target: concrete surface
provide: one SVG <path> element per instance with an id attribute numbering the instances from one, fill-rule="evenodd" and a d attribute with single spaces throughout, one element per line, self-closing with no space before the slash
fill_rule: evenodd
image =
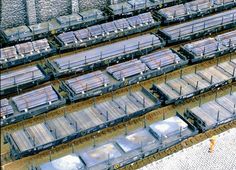
<path id="1" fill-rule="evenodd" d="M 209 153 L 208 151 L 210 144 L 209 138 L 202 142 L 189 148 L 185 149 L 174 154 L 152 163 L 145 166 L 139 170 L 236 170 L 236 127 L 217 136 L 216 141 L 215 149 L 213 153 Z"/>

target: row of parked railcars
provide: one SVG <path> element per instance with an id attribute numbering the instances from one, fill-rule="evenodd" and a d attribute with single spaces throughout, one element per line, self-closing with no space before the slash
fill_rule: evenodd
<path id="1" fill-rule="evenodd" d="M 191 40 L 198 37 L 202 36 L 225 29 L 235 27 L 236 23 L 236 9 L 232 9 L 224 12 L 219 13 L 206 17 L 202 17 L 202 18 L 176 25 L 161 29 L 159 32 L 164 39 L 165 39 L 168 44 L 170 44 L 186 40 Z"/>
<path id="2" fill-rule="evenodd" d="M 185 21 L 189 19 L 192 19 L 197 17 L 201 17 L 208 14 L 221 11 L 222 10 L 231 8 L 236 6 L 236 2 L 233 0 L 194 0 L 196 1 L 192 1 L 182 4 L 180 4 L 165 8 L 155 11 L 155 15 L 156 15 L 161 18 L 162 23 L 165 24 L 169 24 L 175 22 Z"/>
<path id="3" fill-rule="evenodd" d="M 47 109 L 34 109 L 24 113 L 23 115 L 16 114 L 12 117 L 7 115 L 12 115 L 11 111 L 1 120 L 1 126 L 20 121 L 33 115 L 37 115 L 44 112 L 64 105 L 67 98 L 69 102 L 72 102 L 93 97 L 117 90 L 117 89 L 143 81 L 169 72 L 185 66 L 190 62 L 198 62 L 207 59 L 206 54 L 202 55 L 192 56 L 187 54 L 188 58 L 173 49 L 166 48 L 140 56 L 139 58 L 133 59 L 116 64 L 110 65 L 108 64 L 106 68 L 81 75 L 74 75 L 61 81 L 59 89 L 52 88 L 59 96 L 60 102 L 53 104 L 46 103 L 43 107 Z M 166 97 L 166 103 L 181 102 L 183 98 L 190 97 L 194 95 L 230 82 L 235 80 L 235 66 L 236 62 L 234 58 L 231 58 L 230 61 L 218 64 L 217 66 L 208 68 L 204 71 L 196 69 L 194 74 L 184 75 L 180 71 L 180 76 L 174 80 L 166 80 L 166 82 L 160 85 L 162 89 L 158 88 L 159 85 L 153 85 L 153 89 L 157 92 Z M 43 68 L 39 66 L 31 66 L 3 73 L 1 77 L 1 94 L 4 95 L 17 92 L 21 96 L 19 93 L 23 89 L 34 86 L 49 80 L 50 76 L 45 72 Z M 234 47 L 234 51 L 236 46 L 228 45 L 229 41 L 232 45 L 234 41 L 232 35 L 235 35 L 235 30 L 218 36 L 214 39 L 225 47 Z M 193 51 L 199 52 L 204 49 L 202 46 L 197 47 Z M 68 98 L 60 96 L 61 91 L 66 92 Z M 208 53 L 213 57 L 217 56 L 218 53 Z M 212 46 L 206 48 L 213 50 Z M 173 86 L 169 84 L 173 81 L 174 82 Z M 20 111 L 15 108 L 17 114 Z M 193 43 L 185 45 L 188 47 Z M 153 35 L 148 35 L 150 39 Z M 135 40 L 134 44 L 139 44 Z M 199 44 L 197 40 L 194 44 Z M 48 95 L 44 95 L 45 100 Z M 171 90 L 164 91 L 166 88 Z M 206 40 L 200 40 L 200 43 Z M 119 55 L 116 61 L 119 61 Z M 30 99 L 33 101 L 36 99 L 32 98 Z M 172 97 L 168 96 L 173 93 Z M 122 47 L 120 51 L 124 51 Z"/>
<path id="4" fill-rule="evenodd" d="M 52 161 L 41 165 L 38 167 L 34 167 L 34 169 L 39 169 L 43 170 L 47 169 L 54 168 L 56 163 L 60 161 L 70 164 L 75 163 L 71 168 L 96 170 L 105 169 L 115 169 L 119 168 L 143 158 L 154 153 L 165 149 L 193 135 L 197 134 L 198 130 L 184 118 L 178 114 L 177 115 L 152 124 L 147 127 L 138 129 L 128 133 L 124 135 L 117 136 L 104 143 L 97 144 L 96 146 L 87 148 Z M 64 165 L 57 167 L 60 169 L 64 167 Z M 164 130 L 163 127 L 167 127 Z"/>
<path id="5" fill-rule="evenodd" d="M 187 98 L 190 98 L 196 95 L 232 82 L 236 80 L 236 62 L 234 58 L 233 60 L 225 61 L 211 67 L 199 70 L 196 69 L 194 73 L 188 74 L 183 74 L 180 70 L 180 77 L 169 79 L 166 78 L 163 83 L 154 83 L 152 89 L 159 94 L 154 96 L 148 89 L 141 87 L 138 89 L 140 90 L 130 91 L 126 94 L 115 96 L 113 95 L 105 101 L 99 102 L 90 102 L 89 106 L 70 112 L 65 112 L 64 116 L 59 117 L 39 123 L 27 128 L 34 129 L 40 133 L 47 132 L 45 141 L 41 138 L 42 142 L 35 143 L 33 135 L 28 134 L 24 128 L 6 135 L 6 140 L 12 145 L 16 157 L 25 156 L 48 148 L 84 135 L 118 123 L 144 114 L 163 105 L 182 102 Z M 12 98 L 8 100 L 8 105 L 6 100 L 2 101 L 5 111 L 9 113 L 7 118 L 3 119 L 3 121 L 11 123 L 15 121 L 19 121 L 26 118 L 30 115 L 35 115 L 63 105 L 64 101 L 52 86 L 42 88 Z M 21 133 L 25 133 L 26 138 L 19 143 L 17 141 Z M 96 73 L 102 80 L 101 72 Z M 81 81 L 84 79 L 80 77 L 74 80 Z M 70 129 L 65 128 L 65 122 L 67 123 Z M 70 80 L 72 90 L 73 88 L 73 80 Z M 104 84 L 108 83 L 107 79 L 104 78 Z M 118 67 L 114 67 L 109 70 L 116 70 Z M 58 121 L 64 121 L 57 123 L 51 123 L 57 120 Z M 17 112 L 12 114 L 12 109 L 13 107 L 13 113 L 17 108 Z M 26 148 L 25 143 L 31 143 Z M 81 90 L 81 85 L 78 89 L 79 93 Z M 51 140 L 47 140 L 49 135 Z M 10 104 L 12 108 L 8 108 Z M 46 91 L 45 88 L 49 88 Z M 75 91 L 76 86 L 74 86 Z"/>
<path id="6" fill-rule="evenodd" d="M 101 42 L 108 41 L 119 37 L 123 37 L 132 34 L 150 29 L 159 25 L 159 22 L 155 21 L 151 13 L 147 12 L 148 13 L 145 13 L 126 18 L 119 19 L 101 24 L 92 26 L 82 29 L 63 33 L 56 36 L 56 39 L 59 43 L 61 47 L 60 48 L 61 52 L 63 50 L 74 48 L 84 47 Z"/>
<path id="7" fill-rule="evenodd" d="M 1 74 L 0 81 L 1 79 L 1 86 L 0 84 L 1 90 L 0 89 L 1 95 L 11 94 L 10 93 L 20 92 L 21 89 L 25 89 L 25 88 L 40 84 L 50 79 L 50 76 L 47 75 L 42 67 L 38 65 L 34 65 L 32 66 L 28 66 L 20 69 L 9 71 L 2 73 Z"/>
<path id="8" fill-rule="evenodd" d="M 14 148 L 16 157 L 20 156 L 25 156 L 30 154 L 35 153 L 48 148 L 84 135 L 98 130 L 106 127 L 143 114 L 158 107 L 160 103 L 158 101 L 149 91 L 143 88 L 138 89 L 140 90 L 131 91 L 128 93 L 121 96 L 113 96 L 109 99 L 98 103 L 96 101 L 92 104 L 86 107 L 79 110 L 75 110 L 60 117 L 45 121 L 26 128 L 20 129 L 7 135 L 7 139 L 11 144 Z M 49 98 L 46 98 L 43 102 L 48 105 Z M 29 107 L 26 105 L 19 107 L 24 110 Z M 55 95 L 54 98 L 58 99 Z M 51 101 L 52 105 L 53 103 L 52 99 Z"/>
<path id="9" fill-rule="evenodd" d="M 0 49 L 1 54 L 0 59 L 0 69 L 4 69 L 21 64 L 35 60 L 44 58 L 59 52 L 60 53 L 65 50 L 76 49 L 82 47 L 86 47 L 90 45 L 105 41 L 111 40 L 118 37 L 121 37 L 138 32 L 149 29 L 160 24 L 156 21 L 155 21 L 151 13 L 145 13 L 126 18 L 127 19 L 118 19 L 104 24 L 96 25 L 86 28 L 75 31 L 66 32 L 59 35 L 55 37 L 56 41 L 60 43 L 59 47 L 56 42 L 51 42 L 49 43 L 47 39 L 43 39 L 35 41 L 18 44 L 14 46 L 7 47 Z M 160 35 L 164 40 L 163 44 L 170 44 L 175 42 L 179 42 L 185 40 L 194 39 L 194 38 L 204 34 L 205 35 L 215 31 L 219 29 L 220 30 L 230 28 L 235 26 L 235 18 L 236 14 L 235 9 L 231 10 L 193 21 L 169 27 L 159 30 Z M 233 42 L 229 45 L 233 46 Z"/>
<path id="10" fill-rule="evenodd" d="M 218 14 L 159 30 L 160 37 L 156 34 L 147 34 L 67 56 L 46 61 L 46 66 L 37 65 L 11 71 L 5 71 L 1 76 L 1 95 L 18 92 L 16 96 L 1 99 L 1 125 L 3 126 L 21 121 L 62 106 L 66 104 L 66 98 L 62 97 L 60 91 L 66 92 L 70 102 L 103 94 L 175 70 L 184 66 L 190 62 L 194 63 L 235 51 L 235 31 L 228 32 L 213 38 L 209 38 L 186 44 L 177 51 L 168 48 L 153 52 L 153 51 L 166 45 L 212 33 L 214 29 L 221 30 L 234 27 L 236 22 L 236 10 L 232 9 Z M 234 58 L 202 70 L 195 69 L 195 73 L 183 74 L 181 70 L 179 77 L 171 79 L 166 78 L 163 83 L 159 82 L 154 83 L 151 90 L 159 95 L 154 96 L 149 90 L 142 87 L 138 90 L 129 92 L 117 97 L 113 95 L 110 99 L 97 103 L 94 99 L 94 103 L 86 107 L 43 122 L 5 134 L 5 140 L 11 145 L 11 156 L 17 159 L 25 156 L 34 154 L 60 144 L 113 125 L 144 114 L 163 105 L 181 102 L 185 99 L 232 82 L 236 80 L 236 62 Z M 73 155 L 81 169 L 93 169 L 116 168 L 130 163 L 138 159 L 167 148 L 185 139 L 198 133 L 198 130 L 203 131 L 210 129 L 228 121 L 235 120 L 235 93 L 231 92 L 229 95 L 186 111 L 185 117 L 193 119 L 195 127 L 180 115 L 152 124 L 143 130 L 132 132 L 131 136 L 138 136 L 134 140 L 126 135 L 93 148 L 89 148 Z M 60 51 L 89 45 L 149 29 L 160 24 L 155 21 L 150 12 L 115 20 L 108 23 L 87 27 L 107 18 L 102 13 L 93 9 L 91 13 L 84 13 L 86 17 L 81 14 L 67 17 L 60 17 L 50 23 L 41 23 L 32 28 L 22 26 L 22 32 L 18 28 L 17 33 L 11 34 L 14 30 L 4 32 L 9 34 L 8 41 L 23 40 L 36 35 L 41 35 L 50 31 L 53 34 L 60 33 L 62 27 L 64 32 L 69 27 L 76 29 L 86 26 L 87 28 L 60 34 L 56 37 L 61 46 Z M 45 39 L 23 43 L 1 49 L 1 69 L 6 68 L 48 56 L 56 52 L 55 48 Z M 71 78 L 61 81 L 60 89 L 56 89 L 52 84 L 21 94 L 20 90 L 42 83 L 51 79 L 74 74 Z M 136 12 L 152 8 L 152 2 L 139 0 L 131 5 L 131 1 L 127 2 Z M 196 17 L 200 14 L 204 15 L 210 11 L 204 11 L 204 5 L 209 5 L 209 3 L 201 1 L 202 5 L 194 5 L 195 0 L 192 5 L 197 8 Z M 231 0 L 217 6 L 217 1 L 211 1 L 213 11 L 231 5 Z M 52 166 L 51 162 L 40 167 L 42 169 Z M 90 72 L 79 76 L 75 74 L 93 70 Z M 169 126 L 168 130 L 163 130 L 163 126 Z M 174 15 L 172 22 L 177 15 L 175 10 Z M 102 67 L 106 69 L 93 71 Z M 51 75 L 45 69 L 51 70 Z M 123 5 L 121 14 L 115 15 L 123 15 Z M 55 23 L 60 23 L 57 28 Z M 186 3 L 186 7 L 192 3 Z"/>
<path id="11" fill-rule="evenodd" d="M 93 9 L 86 11 L 78 13 L 74 13 L 70 15 L 62 16 L 56 18 L 48 21 L 28 26 L 24 25 L 17 27 L 1 30 L 1 33 L 4 38 L 6 42 L 10 43 L 15 42 L 31 40 L 31 39 L 44 38 L 49 35 L 53 35 L 61 33 L 70 30 L 74 30 L 83 28 L 99 23 L 106 21 L 110 21 L 116 18 L 123 18 L 128 16 L 135 15 L 145 12 L 149 11 L 153 11 L 158 14 L 158 18 L 162 18 L 163 23 L 169 23 L 169 22 L 185 20 L 187 19 L 205 15 L 213 12 L 220 11 L 232 8 L 236 6 L 236 2 L 233 0 L 202 0 L 192 1 L 187 4 L 188 0 L 166 0 L 162 1 L 158 0 L 140 0 L 136 1 L 130 0 L 129 1 L 111 5 L 106 7 L 104 11 L 97 9 Z M 177 6 L 172 7 L 157 11 L 159 9 L 165 7 L 171 6 L 176 4 Z M 186 3 L 180 5 L 180 3 Z"/>
<path id="12" fill-rule="evenodd" d="M 225 61 L 227 62 L 220 63 L 215 66 L 212 66 L 208 68 L 201 70 L 197 70 L 196 68 L 194 73 L 183 75 L 181 71 L 179 77 L 172 79 L 165 79 L 165 82 L 156 84 L 153 85 L 154 92 L 155 91 L 165 96 L 167 105 L 169 103 L 175 103 L 181 101 L 186 98 L 189 98 L 196 95 L 200 93 L 202 93 L 210 89 L 218 88 L 218 87 L 232 82 L 236 78 L 236 74 L 235 70 L 236 70 L 235 64 L 234 64 L 230 61 Z"/>
<path id="13" fill-rule="evenodd" d="M 156 48 L 161 48 L 166 45 L 162 38 L 154 34 L 148 34 L 106 45 L 67 56 L 46 61 L 46 66 L 36 65 L 10 71 L 3 72 L 1 78 L 1 95 L 6 95 L 12 93 L 19 92 L 23 89 L 39 84 L 48 80 L 53 77 L 58 77 L 75 73 L 102 68 L 100 66 L 107 67 L 107 71 L 100 70 L 109 81 L 103 84 L 103 78 L 98 85 L 93 87 L 85 87 L 90 83 L 86 83 L 86 74 L 84 80 L 83 90 L 81 90 L 81 96 L 76 98 L 78 99 L 91 96 L 95 91 L 91 91 L 89 90 L 97 89 L 98 94 L 111 91 L 121 87 L 139 82 L 162 74 L 177 69 L 189 63 L 187 62 L 198 62 L 225 54 L 232 53 L 236 50 L 235 39 L 236 31 L 231 31 L 219 35 L 214 38 L 208 38 L 183 45 L 178 52 L 172 49 L 167 49 L 153 52 Z M 68 96 L 76 96 L 79 92 L 74 92 L 67 88 L 69 83 L 63 81 L 62 86 L 70 95 Z M 125 60 L 132 60 L 115 65 L 115 63 L 124 61 Z M 134 70 L 130 71 L 128 66 L 134 66 Z M 122 73 L 123 68 L 127 68 L 127 72 Z M 111 68 L 118 67 L 121 71 L 112 69 Z M 87 77 L 93 77 L 91 72 Z M 98 89 L 96 88 L 104 86 L 104 89 Z M 92 92 L 89 94 L 84 94 L 87 92 Z M 52 75 L 51 75 L 47 72 L 52 72 Z M 135 60 L 138 56 L 139 60 Z"/>
<path id="14" fill-rule="evenodd" d="M 0 49 L 0 69 L 3 69 L 11 67 L 18 65 L 27 63 L 38 59 L 45 58 L 51 55 L 56 53 L 56 50 L 54 46 L 49 43 L 47 39 L 42 39 L 34 41 L 31 42 L 27 42 L 14 45 L 16 46 L 11 46 L 3 48 Z"/>
<path id="15" fill-rule="evenodd" d="M 47 36 L 52 34 L 52 35 L 56 34 L 72 29 L 77 29 L 82 27 L 86 27 L 106 20 L 108 16 L 105 16 L 101 10 L 95 9 L 90 9 L 92 10 L 85 11 L 77 14 L 73 14 L 65 16 L 61 16 L 51 20 L 44 22 L 28 26 L 24 25 L 3 30 L 1 32 L 6 42 L 10 42 L 8 43 L 15 42 L 24 41 L 36 38 L 43 38 Z"/>
<path id="16" fill-rule="evenodd" d="M 117 42 L 99 47 L 91 49 L 78 53 L 67 56 L 61 58 L 57 58 L 52 60 L 48 60 L 47 64 L 53 71 L 54 77 L 58 77 L 62 75 L 89 70 L 95 69 L 95 68 L 108 65 L 116 62 L 122 60 L 131 58 L 142 54 L 146 54 L 151 51 L 155 49 L 163 47 L 165 44 L 160 37 L 154 34 L 146 34 L 144 35 Z"/>
<path id="17" fill-rule="evenodd" d="M 75 77 L 61 82 L 61 88 L 68 93 L 70 101 L 73 101 L 98 95 L 113 91 L 122 87 L 137 83 L 168 72 L 172 71 L 176 69 L 184 66 L 188 63 L 185 57 L 179 53 L 172 49 L 166 49 L 150 53 L 146 55 L 141 56 L 140 60 L 134 59 L 107 67 L 106 70 L 100 70 L 96 71 L 80 76 Z"/>
<path id="18" fill-rule="evenodd" d="M 214 100 L 200 105 L 189 110 L 184 114 L 194 120 L 194 124 L 189 123 L 188 119 L 177 113 L 176 116 L 165 118 L 146 127 L 129 132 L 124 132 L 124 135 L 121 135 L 114 137 L 108 141 L 74 152 L 70 154 L 40 165 L 32 167 L 32 170 L 60 169 L 63 169 L 65 165 L 71 165 L 70 169 L 76 168 L 77 169 L 88 169 L 92 170 L 105 169 L 116 169 L 132 163 L 147 156 L 163 150 L 201 132 L 219 126 L 219 125 L 236 119 L 235 107 L 236 101 L 236 92 L 224 96 L 218 97 Z"/>
<path id="19" fill-rule="evenodd" d="M 236 50 L 236 31 L 230 31 L 232 32 L 228 32 L 219 35 L 214 38 L 208 38 L 190 43 L 186 44 L 180 48 L 180 51 L 185 55 L 189 57 L 192 63 L 198 62 L 203 60 L 204 59 L 208 59 L 223 55 L 223 54 L 232 53 Z"/>
<path id="20" fill-rule="evenodd" d="M 39 23 L 32 25 L 28 26 L 24 25 L 17 27 L 6 29 L 1 31 L 1 33 L 4 38 L 6 42 L 16 42 L 28 40 L 43 37 L 43 38 L 49 35 L 57 34 L 71 29 L 75 29 L 84 28 L 97 23 L 102 22 L 109 20 L 110 21 L 116 17 L 120 18 L 121 15 L 129 16 L 141 13 L 147 11 L 148 9 L 157 7 L 159 8 L 170 5 L 176 4 L 180 2 L 179 0 L 156 1 L 150 0 L 152 1 L 143 0 L 135 1 L 129 0 L 128 2 L 112 5 L 106 8 L 106 10 L 102 11 L 99 9 L 91 9 L 83 12 L 75 13 L 68 15 L 58 17 L 45 22 Z"/>
<path id="21" fill-rule="evenodd" d="M 3 103 L 3 105 L 1 105 L 1 126 L 21 121 L 51 110 L 59 107 L 65 104 L 66 100 L 62 97 L 54 87 L 50 85 L 43 87 L 31 91 L 9 98 L 5 98 L 1 99 L 1 103 Z"/>

